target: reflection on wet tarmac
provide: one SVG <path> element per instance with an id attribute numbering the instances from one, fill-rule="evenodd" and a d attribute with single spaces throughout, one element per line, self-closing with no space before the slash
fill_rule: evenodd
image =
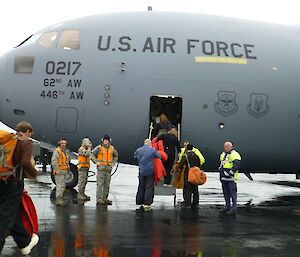
<path id="1" fill-rule="evenodd" d="M 219 256 L 296 256 L 300 245 L 299 218 L 293 214 L 292 210 L 273 210 L 258 209 L 250 210 L 243 209 L 237 218 L 230 216 L 219 216 L 215 209 L 205 208 L 197 211 L 187 210 L 155 210 L 151 212 L 144 212 L 139 210 L 128 212 L 109 211 L 104 206 L 93 210 L 85 210 L 83 206 L 73 206 L 69 208 L 57 208 L 54 230 L 41 233 L 41 243 L 36 251 L 38 256 L 51 256 L 55 257 L 72 256 L 118 257 L 123 256 L 150 257 Z"/>
<path id="2" fill-rule="evenodd" d="M 300 189 L 292 196 L 280 196 L 285 198 L 285 206 L 277 204 L 276 193 L 273 201 L 268 198 L 259 205 L 251 203 L 247 204 L 250 199 L 255 199 L 255 193 L 249 192 L 241 201 L 238 215 L 234 217 L 219 214 L 221 198 L 212 205 L 210 196 L 203 196 L 199 210 L 182 209 L 178 206 L 173 207 L 173 198 L 156 198 L 157 203 L 150 213 L 135 209 L 134 196 L 136 188 L 134 182 L 127 187 L 121 185 L 125 178 L 121 176 L 113 181 L 112 185 L 114 205 L 106 207 L 95 205 L 95 198 L 90 202 L 84 204 L 76 202 L 76 190 L 66 192 L 70 204 L 66 207 L 56 207 L 50 197 L 53 186 L 49 183 L 48 175 L 40 177 L 38 182 L 26 182 L 26 189 L 30 192 L 38 210 L 40 226 L 40 242 L 37 248 L 33 250 L 31 256 L 48 257 L 88 256 L 101 257 L 185 257 L 189 256 L 206 257 L 248 257 L 271 256 L 298 257 L 300 246 Z M 8 239 L 2 256 L 21 256 L 12 239 Z M 94 190 L 94 184 L 90 183 L 87 187 L 90 191 Z M 209 189 L 218 184 L 217 175 L 215 184 L 208 184 Z M 262 181 L 257 181 L 258 186 L 262 185 Z M 269 187 L 275 186 L 270 183 L 266 183 Z M 215 190 L 215 196 L 219 192 Z M 165 204 L 169 200 L 169 205 Z"/>

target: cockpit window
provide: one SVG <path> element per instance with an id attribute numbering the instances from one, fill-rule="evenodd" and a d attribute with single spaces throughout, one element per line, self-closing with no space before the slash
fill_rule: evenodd
<path id="1" fill-rule="evenodd" d="M 58 33 L 57 31 L 51 31 L 53 32 L 48 32 L 41 36 L 39 40 L 38 39 L 39 44 L 40 44 L 45 47 L 48 48 L 53 48 L 55 47 L 55 43 Z"/>
<path id="2" fill-rule="evenodd" d="M 60 36 L 58 48 L 69 50 L 74 49 L 79 49 L 80 47 L 80 34 L 79 30 L 63 30 Z"/>
<path id="3" fill-rule="evenodd" d="M 79 49 L 80 47 L 80 31 L 78 30 L 63 30 L 61 33 L 57 31 L 53 31 L 47 32 L 43 34 L 40 33 L 32 35 L 19 44 L 17 47 L 22 46 L 20 45 L 30 44 L 37 41 L 39 44 L 46 48 L 57 48 L 69 50 L 74 49 Z M 57 43 L 58 40 L 58 45 Z"/>

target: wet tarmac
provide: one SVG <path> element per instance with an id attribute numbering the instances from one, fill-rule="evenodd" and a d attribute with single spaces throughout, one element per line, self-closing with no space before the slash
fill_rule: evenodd
<path id="1" fill-rule="evenodd" d="M 146 257 L 169 257 L 200 256 L 222 257 L 236 256 L 248 257 L 272 256 L 299 257 L 300 243 L 300 181 L 295 181 L 295 175 L 253 175 L 254 181 L 250 181 L 241 173 L 238 185 L 238 196 L 239 210 L 236 217 L 218 214 L 224 202 L 217 173 L 208 173 L 208 182 L 200 188 L 200 206 L 199 210 L 181 209 L 178 203 L 182 201 L 182 191 L 177 189 L 174 207 L 174 195 L 166 196 L 156 196 L 152 211 L 146 212 L 135 208 L 135 197 L 138 180 L 137 175 L 137 166 L 121 165 L 112 179 L 110 199 L 114 202 L 112 206 L 105 207 L 96 205 L 95 193 L 96 189 L 95 177 L 91 177 L 87 187 L 87 194 L 91 196 L 91 201 L 84 204 L 76 202 L 76 189 L 66 192 L 69 203 L 68 207 L 55 207 L 54 202 L 54 186 L 51 181 L 49 173 L 40 175 L 36 181 L 26 181 L 25 186 L 36 205 L 39 217 L 40 235 L 40 243 L 32 252 L 31 256 L 47 257 L 79 256 Z M 12 238 L 8 238 L 1 256 L 21 256 Z"/>

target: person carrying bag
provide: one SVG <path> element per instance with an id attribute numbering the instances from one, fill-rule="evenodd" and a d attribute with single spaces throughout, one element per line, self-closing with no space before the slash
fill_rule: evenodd
<path id="1" fill-rule="evenodd" d="M 204 184 L 206 180 L 206 176 L 202 176 L 206 173 L 200 171 L 200 158 L 192 151 L 193 147 L 191 144 L 187 145 L 186 152 L 182 158 L 179 165 L 179 170 L 181 170 L 182 172 L 184 166 L 188 167 L 185 169 L 184 176 L 184 183 L 183 194 L 184 202 L 182 203 L 182 207 L 185 208 L 192 208 L 197 209 L 199 204 L 199 196 L 198 185 L 200 184 Z"/>
<path id="2" fill-rule="evenodd" d="M 196 166 L 191 167 L 189 161 L 189 159 L 186 153 L 185 155 L 187 160 L 188 166 L 188 182 L 194 185 L 201 185 L 205 184 L 207 179 L 206 176 L 205 172 L 198 167 Z"/>

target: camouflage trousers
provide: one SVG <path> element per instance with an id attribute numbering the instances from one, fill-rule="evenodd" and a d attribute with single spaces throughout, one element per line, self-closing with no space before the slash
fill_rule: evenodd
<path id="1" fill-rule="evenodd" d="M 68 172 L 68 170 L 60 170 L 60 174 L 55 174 L 56 190 L 56 198 L 63 197 L 66 186 L 66 179 Z"/>
<path id="2" fill-rule="evenodd" d="M 79 168 L 78 175 L 78 192 L 82 194 L 85 192 L 85 188 L 87 183 L 88 175 L 88 169 L 86 168 L 81 168 L 80 170 Z"/>
<path id="3" fill-rule="evenodd" d="M 100 200 L 104 200 L 108 198 L 110 186 L 111 176 L 112 167 L 108 166 L 98 166 L 97 169 L 97 191 L 96 193 L 97 201 Z"/>

